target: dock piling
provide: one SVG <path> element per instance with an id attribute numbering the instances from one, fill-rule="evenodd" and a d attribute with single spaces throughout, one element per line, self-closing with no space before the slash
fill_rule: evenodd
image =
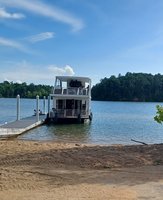
<path id="1" fill-rule="evenodd" d="M 48 113 L 50 113 L 50 104 L 51 96 L 48 96 Z"/>
<path id="2" fill-rule="evenodd" d="M 20 95 L 17 95 L 17 121 L 20 120 Z"/>
<path id="3" fill-rule="evenodd" d="M 46 106 L 46 97 L 44 95 L 43 102 L 43 114 L 46 114 L 46 108 L 45 110 Z"/>
<path id="4" fill-rule="evenodd" d="M 39 95 L 37 95 L 36 98 L 36 120 L 38 123 L 39 119 Z"/>

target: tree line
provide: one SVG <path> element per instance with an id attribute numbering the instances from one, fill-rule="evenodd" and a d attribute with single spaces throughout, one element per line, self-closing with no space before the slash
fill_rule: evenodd
<path id="1" fill-rule="evenodd" d="M 14 98 L 19 94 L 21 98 L 36 98 L 36 95 L 39 95 L 41 99 L 44 96 L 49 96 L 49 95 L 52 91 L 52 87 L 47 85 L 35 85 L 32 83 L 28 85 L 28 84 L 24 82 L 25 83 L 18 84 L 20 83 L 16 83 L 5 81 L 2 83 L 0 83 L 0 97 L 9 98 Z"/>
<path id="2" fill-rule="evenodd" d="M 92 87 L 92 100 L 114 101 L 132 101 L 153 102 L 162 102 L 163 100 L 163 75 L 159 74 L 154 75 L 145 73 L 132 73 L 128 72 L 123 76 L 119 74 L 116 78 L 116 76 L 112 76 L 109 78 L 104 77 L 106 78 L 101 79 L 100 83 L 99 83 Z"/>
<path id="3" fill-rule="evenodd" d="M 110 78 L 104 78 L 98 83 L 92 87 L 92 100 L 113 101 L 131 101 L 154 102 L 163 102 L 163 75 L 159 74 L 154 75 L 145 73 L 133 73 L 127 72 L 123 77 L 120 73 L 117 77 L 112 75 Z M 15 98 L 19 94 L 23 98 L 35 98 L 37 94 L 41 98 L 44 96 L 48 96 L 52 91 L 52 86 L 39 84 L 39 85 L 23 83 L 22 84 L 5 81 L 2 83 L 0 83 L 0 97 L 9 98 Z"/>

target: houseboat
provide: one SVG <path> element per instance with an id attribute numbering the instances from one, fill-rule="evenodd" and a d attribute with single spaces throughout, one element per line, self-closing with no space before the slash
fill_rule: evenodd
<path id="1" fill-rule="evenodd" d="M 92 120 L 91 105 L 91 79 L 87 77 L 64 76 L 56 76 L 54 87 L 52 94 L 50 94 L 50 98 L 52 102 L 52 105 L 49 111 L 47 118 L 49 122 L 60 123 L 84 123 L 84 122 L 89 120 L 90 121 Z"/>

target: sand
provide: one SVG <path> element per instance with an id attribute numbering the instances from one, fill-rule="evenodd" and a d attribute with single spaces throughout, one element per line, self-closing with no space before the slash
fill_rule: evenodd
<path id="1" fill-rule="evenodd" d="M 163 200 L 163 144 L 155 145 L 138 145 L 124 146 L 120 145 L 108 146 L 77 144 L 72 144 L 49 142 L 43 142 L 12 140 L 4 140 L 0 142 L 0 200 L 56 200 L 84 200 L 82 199 L 97 200 L 105 199 L 112 200 L 133 200 L 137 199 L 144 200 L 150 199 Z"/>

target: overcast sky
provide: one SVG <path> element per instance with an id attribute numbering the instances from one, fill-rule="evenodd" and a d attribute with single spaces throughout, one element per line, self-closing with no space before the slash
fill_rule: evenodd
<path id="1" fill-rule="evenodd" d="M 57 0 L 0 0 L 0 83 L 4 80 L 39 84 L 48 84 L 53 85 L 55 75 L 64 75 L 87 76 L 91 78 L 94 84 L 100 81 L 101 78 L 108 77 L 121 73 L 123 75 L 127 72 L 143 72 L 155 74 L 158 73 L 163 73 L 163 0 Z"/>

